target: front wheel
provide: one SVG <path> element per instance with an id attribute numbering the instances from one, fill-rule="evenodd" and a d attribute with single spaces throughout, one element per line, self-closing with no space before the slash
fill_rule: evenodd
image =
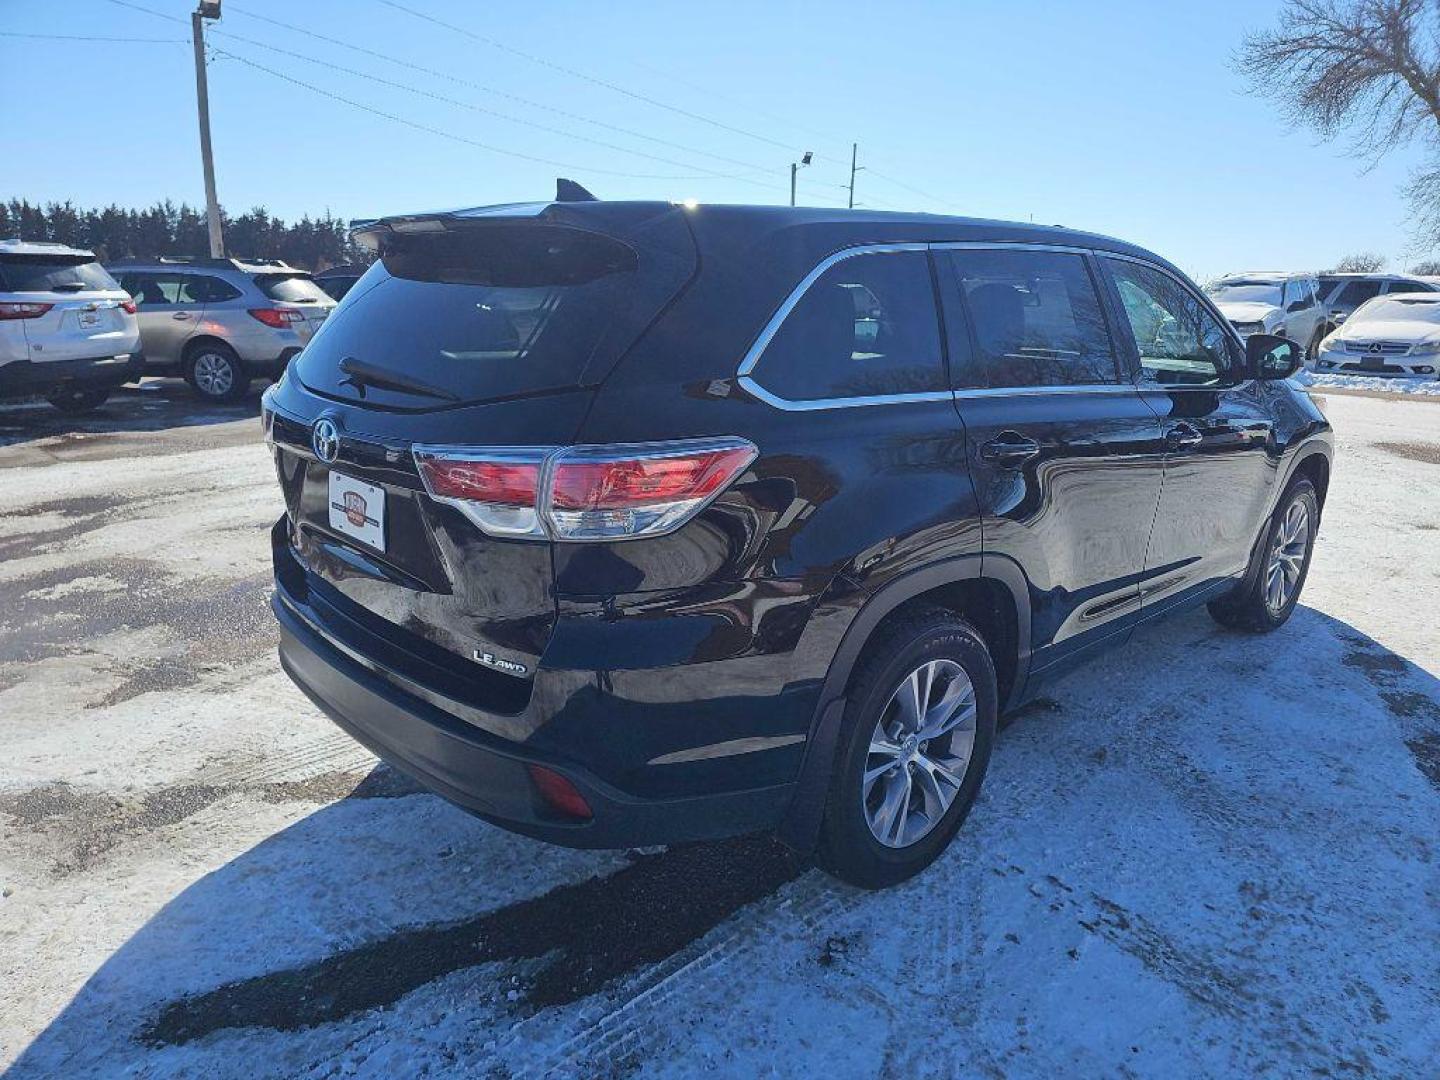
<path id="1" fill-rule="evenodd" d="M 1289 619 L 1297 603 L 1307 575 L 1319 520 L 1319 503 L 1315 487 L 1309 480 L 1301 479 L 1290 486 L 1272 520 L 1258 557 L 1263 561 L 1250 587 L 1242 593 L 1210 602 L 1207 609 L 1216 621 L 1227 627 L 1256 631 L 1276 630 Z"/>
<path id="2" fill-rule="evenodd" d="M 53 407 L 69 415 L 79 415 L 92 412 L 104 404 L 110 394 L 110 389 L 105 387 L 66 386 L 49 393 L 46 399 Z"/>
<path id="3" fill-rule="evenodd" d="M 949 612 L 933 608 L 903 618 L 883 630 L 866 647 L 867 659 L 853 677 L 818 850 L 818 862 L 837 877 L 862 887 L 877 888 L 900 882 L 923 870 L 942 853 L 960 827 L 976 797 L 988 765 L 996 731 L 997 691 L 993 665 L 984 641 L 970 625 Z"/>
<path id="4" fill-rule="evenodd" d="M 201 397 L 213 402 L 226 403 L 240 400 L 249 386 L 249 377 L 236 354 L 226 346 L 218 344 L 198 346 L 187 358 L 185 365 L 185 380 Z"/>

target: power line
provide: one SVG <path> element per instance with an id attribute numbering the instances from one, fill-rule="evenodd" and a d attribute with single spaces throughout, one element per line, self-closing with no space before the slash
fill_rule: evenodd
<path id="1" fill-rule="evenodd" d="M 224 31 L 212 30 L 211 35 L 237 41 L 345 74 L 446 104 L 452 105 L 566 138 L 578 140 L 611 150 L 640 157 L 684 169 L 697 169 L 716 179 L 730 179 L 770 188 L 779 188 L 778 184 L 765 182 L 756 178 L 730 173 L 723 173 L 687 162 L 679 161 L 539 123 L 482 106 L 322 60 L 297 52 Z"/>
<path id="2" fill-rule="evenodd" d="M 47 42 L 103 42 L 107 45 L 189 45 L 190 42 L 182 37 L 102 37 L 77 33 L 21 33 L 17 30 L 0 30 L 0 37 L 30 37 Z"/>
<path id="3" fill-rule="evenodd" d="M 402 67 L 411 72 L 418 71 L 436 78 L 500 97 L 526 106 L 643 140 L 759 172 L 769 171 L 771 167 L 725 156 L 549 105 L 497 88 L 348 42 L 231 4 L 227 10 L 293 32 Z"/>
<path id="4" fill-rule="evenodd" d="M 384 5 L 440 27 L 453 33 L 457 33 L 523 59 L 628 97 L 714 127 L 750 138 L 793 153 L 793 143 L 785 142 L 690 111 L 578 70 L 516 48 L 498 40 L 447 22 L 399 3 L 394 0 L 378 0 Z M 845 185 L 825 183 L 825 185 L 844 189 Z"/>
<path id="5" fill-rule="evenodd" d="M 576 164 L 511 150 L 455 134 L 363 103 L 325 89 L 231 52 L 215 48 L 216 55 L 226 57 L 291 84 L 399 124 L 494 153 L 581 173 L 589 173 L 633 179 L 676 181 L 692 181 L 716 179 L 712 176 L 690 176 L 639 174 Z"/>

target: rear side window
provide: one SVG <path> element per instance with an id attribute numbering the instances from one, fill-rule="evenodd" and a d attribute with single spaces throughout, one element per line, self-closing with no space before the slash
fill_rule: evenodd
<path id="1" fill-rule="evenodd" d="M 258 274 L 254 279 L 256 285 L 270 300 L 293 303 L 329 302 L 331 297 L 307 275 L 299 274 Z"/>
<path id="2" fill-rule="evenodd" d="M 191 303 L 219 303 L 235 299 L 242 295 L 240 290 L 222 279 L 209 275 L 191 275 L 185 281 L 181 289 L 182 302 Z"/>
<path id="3" fill-rule="evenodd" d="M 130 294 L 137 305 L 149 307 L 172 305 L 188 302 L 181 293 L 186 282 L 185 276 L 175 273 L 157 273 L 131 272 L 122 274 L 121 287 Z"/>
<path id="4" fill-rule="evenodd" d="M 840 260 L 822 273 L 805 291 L 765 347 L 754 374 L 758 382 L 771 392 L 792 401 L 835 399 L 944 391 L 946 387 L 933 285 L 927 255 L 924 251 L 869 252 Z"/>
<path id="5" fill-rule="evenodd" d="M 974 348 L 968 368 L 956 372 L 957 385 L 1003 388 L 1107 384 L 1120 382 L 1115 356 L 1096 290 L 1083 255 L 1051 251 L 978 249 L 947 251 L 965 320 L 969 326 Z"/>
<path id="6" fill-rule="evenodd" d="M 1384 282 L 1373 280 L 1351 280 L 1344 287 L 1337 297 L 1332 302 L 1355 307 L 1379 295 Z"/>
<path id="7" fill-rule="evenodd" d="M 96 291 L 118 290 L 120 286 L 97 261 L 52 256 L 0 255 L 0 287 L 11 292 Z"/>

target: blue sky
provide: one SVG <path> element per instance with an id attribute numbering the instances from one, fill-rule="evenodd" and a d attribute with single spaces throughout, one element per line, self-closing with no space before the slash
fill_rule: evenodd
<path id="1" fill-rule="evenodd" d="M 602 197 L 689 198 L 715 202 L 786 201 L 789 161 L 812 149 L 818 161 L 801 173 L 800 202 L 842 206 L 851 140 L 860 143 L 860 203 L 1064 224 L 1117 235 L 1153 248 L 1198 277 L 1253 267 L 1318 268 L 1353 250 L 1380 250 L 1398 267 L 1430 253 L 1413 250 L 1399 188 L 1420 157 L 1413 151 L 1393 155 L 1375 168 L 1284 124 L 1272 103 L 1248 96 L 1229 62 L 1245 31 L 1268 24 L 1276 5 L 1259 0 L 1209 0 L 1203 4 L 990 2 L 916 4 L 731 2 L 721 5 L 396 1 L 458 27 L 448 30 L 378 0 L 228 0 L 211 45 L 269 69 L 217 55 L 209 67 L 220 198 L 234 213 L 261 203 L 284 218 L 329 210 L 343 217 L 550 196 L 556 174 L 578 179 Z M 172 39 L 153 44 L 0 37 L 0 98 L 32 119 L 4 126 L 0 195 L 142 206 L 162 198 L 203 202 L 186 0 L 133 0 L 177 22 L 103 0 L 0 1 L 0 32 Z M 264 20 L 277 20 L 385 55 L 364 55 Z M 320 90 L 435 131 L 418 129 L 321 94 Z M 311 61 L 362 71 L 385 83 L 366 80 Z M 478 144 L 563 164 L 499 154 Z"/>

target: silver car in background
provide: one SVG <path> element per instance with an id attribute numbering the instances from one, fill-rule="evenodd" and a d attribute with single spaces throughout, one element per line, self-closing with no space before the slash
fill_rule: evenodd
<path id="1" fill-rule="evenodd" d="M 1262 333 L 1289 337 L 1304 346 L 1306 360 L 1313 358 L 1326 332 L 1325 311 L 1318 297 L 1318 282 L 1315 274 L 1275 271 L 1257 271 L 1223 277 L 1206 286 L 1205 290 L 1220 311 L 1243 338 Z"/>
<path id="2" fill-rule="evenodd" d="M 123 259 L 107 265 L 136 302 L 147 374 L 181 374 L 200 396 L 215 402 L 235 401 L 245 394 L 253 377 L 277 378 L 337 305 L 306 272 L 276 260 L 163 256 L 149 259 Z"/>
<path id="3" fill-rule="evenodd" d="M 135 305 L 90 251 L 58 244 L 0 240 L 0 398 L 43 396 L 57 408 L 72 413 L 88 412 L 102 404 L 115 387 L 139 375 L 140 345 Z"/>
<path id="4" fill-rule="evenodd" d="M 1393 293 L 1408 293 L 1440 291 L 1440 285 L 1420 277 L 1394 273 L 1373 272 L 1369 273 L 1328 273 L 1319 275 L 1320 299 L 1326 311 L 1326 334 L 1339 326 L 1362 305 L 1375 298 Z"/>

